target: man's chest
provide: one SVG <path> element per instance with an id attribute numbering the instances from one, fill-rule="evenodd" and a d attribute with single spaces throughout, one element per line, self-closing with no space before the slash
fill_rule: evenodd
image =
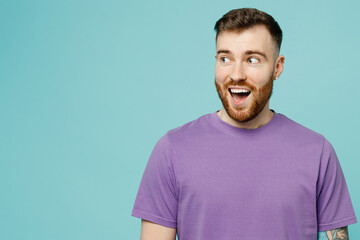
<path id="1" fill-rule="evenodd" d="M 290 209 L 295 208 L 300 205 L 308 205 L 309 209 L 315 208 L 316 192 L 317 168 L 316 161 L 305 157 L 303 153 L 299 152 L 275 151 L 268 151 L 259 149 L 258 151 L 224 151 L 216 153 L 215 151 L 199 151 L 195 154 L 185 154 L 184 157 L 177 166 L 177 179 L 179 191 L 179 208 L 187 208 L 189 204 L 203 208 L 219 208 L 226 212 L 237 211 L 245 214 L 249 214 L 254 211 L 270 211 L 270 209 Z"/>

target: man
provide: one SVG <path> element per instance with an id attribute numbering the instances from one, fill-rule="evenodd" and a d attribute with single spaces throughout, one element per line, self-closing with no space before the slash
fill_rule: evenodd
<path id="1" fill-rule="evenodd" d="M 284 55 L 279 55 L 282 38 L 282 32 L 278 24 L 270 15 L 255 9 L 235 9 L 226 14 L 215 24 L 216 36 L 216 44 L 215 85 L 223 106 L 221 110 L 208 114 L 167 132 L 155 145 L 144 172 L 131 216 L 142 218 L 141 240 L 174 240 L 177 234 L 180 240 L 218 240 L 247 239 L 252 240 L 275 239 L 289 240 L 332 239 L 349 239 L 347 226 L 357 222 L 343 173 L 334 149 L 324 136 L 309 129 L 268 107 L 272 92 L 273 82 L 281 75 L 284 64 Z"/>

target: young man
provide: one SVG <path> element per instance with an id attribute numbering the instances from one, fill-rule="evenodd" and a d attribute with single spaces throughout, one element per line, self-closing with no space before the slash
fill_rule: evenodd
<path id="1" fill-rule="evenodd" d="M 357 222 L 343 173 L 334 149 L 324 136 L 301 125 L 268 107 L 272 92 L 273 82 L 281 75 L 284 64 L 284 56 L 279 55 L 282 38 L 282 32 L 278 24 L 270 15 L 255 9 L 235 9 L 226 14 L 215 24 L 216 36 L 216 44 L 215 85 L 223 106 L 222 110 L 207 114 L 168 132 L 156 143 L 146 166 L 131 216 L 142 218 L 141 240 L 174 240 L 177 233 L 180 240 L 219 240 L 242 239 L 260 240 L 267 239 L 299 240 L 322 239 L 348 239 L 347 225 L 353 224 Z"/>

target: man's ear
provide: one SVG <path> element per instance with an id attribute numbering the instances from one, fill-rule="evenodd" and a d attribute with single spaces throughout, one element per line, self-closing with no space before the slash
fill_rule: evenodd
<path id="1" fill-rule="evenodd" d="M 283 70 L 285 58 L 283 55 L 279 55 L 277 58 L 275 65 L 275 69 L 274 74 L 275 74 L 274 79 L 275 80 L 280 77 L 281 74 Z"/>

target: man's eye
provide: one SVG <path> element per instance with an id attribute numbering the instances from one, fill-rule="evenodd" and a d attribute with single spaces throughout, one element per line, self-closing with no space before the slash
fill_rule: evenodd
<path id="1" fill-rule="evenodd" d="M 230 59 L 226 57 L 221 57 L 221 62 L 226 63 L 230 62 Z"/>
<path id="2" fill-rule="evenodd" d="M 257 58 L 253 57 L 252 57 L 247 60 L 251 63 L 258 63 L 259 61 Z"/>

